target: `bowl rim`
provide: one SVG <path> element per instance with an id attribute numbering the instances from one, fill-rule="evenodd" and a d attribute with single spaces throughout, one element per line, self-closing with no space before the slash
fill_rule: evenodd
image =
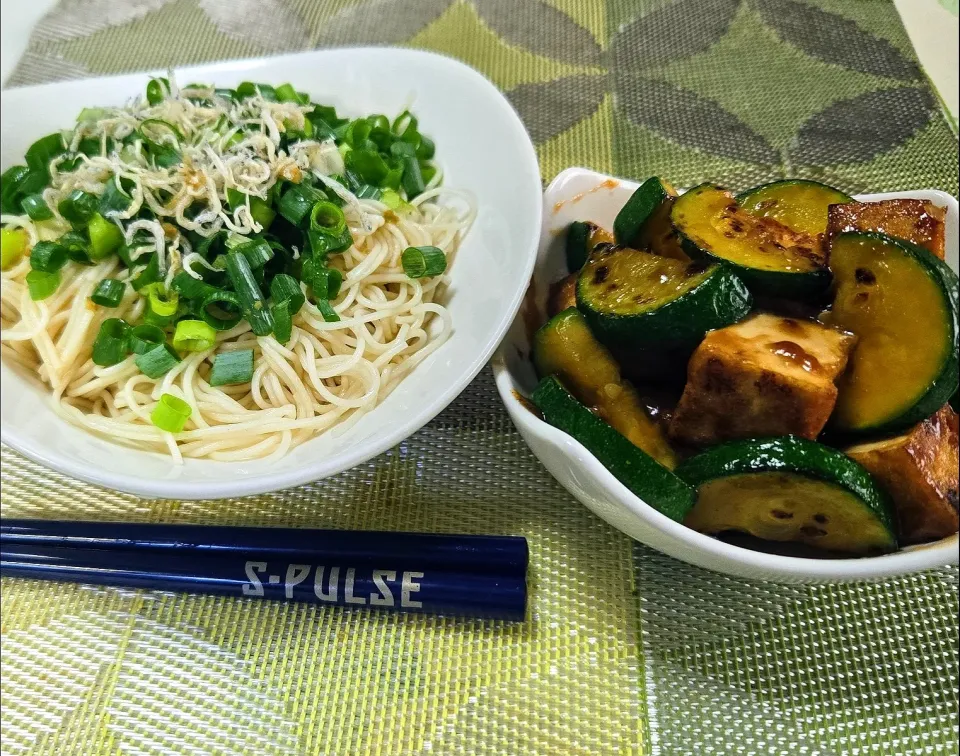
<path id="1" fill-rule="evenodd" d="M 693 549 L 703 557 L 700 563 L 729 574 L 743 575 L 745 570 L 772 580 L 786 582 L 809 581 L 825 582 L 885 578 L 955 564 L 960 558 L 960 536 L 955 534 L 939 541 L 883 555 L 848 559 L 826 559 L 784 556 L 757 551 L 721 541 L 693 530 L 665 516 L 629 490 L 580 443 L 564 432 L 534 415 L 520 400 L 520 388 L 507 365 L 507 352 L 511 347 L 510 339 L 505 339 L 494 356 L 493 371 L 498 392 L 513 421 L 525 437 L 529 434 L 552 447 L 598 482 L 609 496 L 610 503 L 629 513 L 632 518 L 668 537 L 670 545 L 650 545 L 674 557 L 690 562 L 680 545 Z M 590 176 L 599 185 L 611 179 L 624 186 L 635 188 L 638 184 L 632 180 L 607 175 L 585 168 L 571 166 L 557 175 L 544 191 L 544 208 L 550 208 L 558 188 L 575 177 Z M 887 192 L 884 196 L 935 196 L 947 205 L 949 214 L 958 215 L 958 200 L 941 190 L 915 190 L 903 192 Z M 543 223 L 538 263 L 550 243 L 551 230 Z M 859 197 L 876 197 L 872 194 Z"/>
<path id="2" fill-rule="evenodd" d="M 135 473 L 122 474 L 103 471 L 50 451 L 43 443 L 5 424 L 0 425 L 0 441 L 34 462 L 79 480 L 137 496 L 162 499 L 203 500 L 264 494 L 311 483 L 353 468 L 383 453 L 418 431 L 447 407 L 473 380 L 488 362 L 518 313 L 525 295 L 525 282 L 532 277 L 542 225 L 542 182 L 535 147 L 516 109 L 488 78 L 472 67 L 452 57 L 431 51 L 387 46 L 350 46 L 181 66 L 174 70 L 193 76 L 203 72 L 213 75 L 253 70 L 265 63 L 299 63 L 303 57 L 366 55 L 425 62 L 455 70 L 460 79 L 471 81 L 474 89 L 500 102 L 507 127 L 515 134 L 519 151 L 523 154 L 523 164 L 518 167 L 518 179 L 530 180 L 526 188 L 537 215 L 531 219 L 530 236 L 517 246 L 530 249 L 520 280 L 524 282 L 503 305 L 497 327 L 485 339 L 481 348 L 475 350 L 473 359 L 463 365 L 459 378 L 426 400 L 416 412 L 409 413 L 403 422 L 391 424 L 379 433 L 360 443 L 350 452 L 320 459 L 313 464 L 282 472 L 230 478 L 229 470 L 244 462 L 224 462 L 224 477 L 211 480 L 183 480 L 139 479 Z M 44 94 L 61 86 L 90 82 L 105 84 L 164 73 L 152 69 L 123 74 L 62 81 L 2 90 L 4 98 L 28 96 L 34 91 Z M 139 450 L 117 445 L 125 453 L 146 453 Z"/>

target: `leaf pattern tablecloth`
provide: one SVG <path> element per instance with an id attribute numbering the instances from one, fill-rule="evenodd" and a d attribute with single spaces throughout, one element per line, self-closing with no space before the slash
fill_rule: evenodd
<path id="1" fill-rule="evenodd" d="M 684 565 L 632 542 L 579 507 L 537 463 L 509 423 L 486 370 L 450 408 L 420 432 L 381 457 L 333 479 L 273 495 L 217 502 L 144 501 L 52 475 L 4 447 L 0 499 L 3 515 L 524 534 L 531 545 L 530 618 L 521 625 L 381 614 L 4 579 L 0 593 L 0 750 L 4 754 L 805 754 L 957 754 L 958 570 L 946 569 L 878 584 L 835 587 L 783 587 L 728 578 Z M 821 179 L 852 192 L 934 187 L 958 194 L 958 135 L 920 68 L 891 2 L 874 0 L 63 0 L 37 28 L 8 86 L 336 45 L 401 44 L 436 50 L 462 59 L 488 75 L 516 105 L 536 143 L 545 181 L 570 164 L 636 178 L 660 173 L 682 186 L 712 179 L 738 188 L 787 175 Z"/>

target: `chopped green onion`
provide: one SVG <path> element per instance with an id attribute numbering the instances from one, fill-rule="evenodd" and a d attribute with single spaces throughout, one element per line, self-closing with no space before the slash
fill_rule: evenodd
<path id="1" fill-rule="evenodd" d="M 338 296 L 342 283 L 343 277 L 341 272 L 337 269 L 333 268 L 317 267 L 311 260 L 304 262 L 304 279 L 311 287 L 316 298 L 321 299 L 333 300 Z"/>
<path id="2" fill-rule="evenodd" d="M 99 199 L 96 195 L 77 189 L 69 194 L 66 198 L 59 203 L 58 208 L 61 215 L 69 222 L 79 226 L 85 225 L 97 211 L 99 204 Z"/>
<path id="3" fill-rule="evenodd" d="M 0 177 L 0 212 L 15 214 L 19 212 L 19 199 L 23 196 L 22 185 L 31 172 L 27 166 L 15 165 L 7 169 Z"/>
<path id="4" fill-rule="evenodd" d="M 303 105 L 308 103 L 309 99 L 297 92 L 291 84 L 286 83 L 276 88 L 275 93 L 277 100 L 281 102 L 291 102 Z"/>
<path id="5" fill-rule="evenodd" d="M 124 296 L 125 288 L 125 284 L 117 279 L 108 279 L 100 280 L 90 298 L 96 304 L 105 307 L 114 308 L 120 305 Z"/>
<path id="6" fill-rule="evenodd" d="M 191 406 L 185 401 L 169 393 L 164 393 L 151 413 L 151 423 L 162 431 L 173 433 L 178 433 L 182 431 L 192 412 Z"/>
<path id="7" fill-rule="evenodd" d="M 241 305 L 239 297 L 233 292 L 225 290 L 216 290 L 201 301 L 199 313 L 204 322 L 219 331 L 229 330 L 239 324 L 243 317 Z"/>
<path id="8" fill-rule="evenodd" d="M 48 241 L 42 241 L 36 243 L 31 251 L 30 258 L 31 268 L 36 271 L 47 273 L 52 273 L 57 271 L 65 265 L 68 259 L 67 250 L 57 243 Z"/>
<path id="9" fill-rule="evenodd" d="M 179 306 L 179 294 L 174 291 L 167 291 L 162 282 L 156 282 L 144 287 L 141 292 L 147 299 L 147 304 L 143 319 L 145 323 L 162 327 L 172 322 L 177 317 Z"/>
<path id="10" fill-rule="evenodd" d="M 365 118 L 353 120 L 343 128 L 343 141 L 355 149 L 359 148 L 363 148 L 368 140 L 373 125 Z"/>
<path id="11" fill-rule="evenodd" d="M 116 318 L 111 318 L 102 322 L 92 348 L 92 360 L 96 365 L 107 367 L 114 365 L 122 361 L 127 356 L 127 339 L 129 327 L 123 320 Z"/>
<path id="12" fill-rule="evenodd" d="M 89 220 L 88 229 L 90 244 L 89 256 L 93 260 L 103 259 L 112 254 L 124 243 L 123 233 L 119 227 L 105 218 L 99 213 L 95 213 Z"/>
<path id="13" fill-rule="evenodd" d="M 435 154 L 435 143 L 429 138 L 421 134 L 420 137 L 420 143 L 416 150 L 416 156 L 422 160 L 430 160 Z"/>
<path id="14" fill-rule="evenodd" d="M 146 88 L 146 95 L 148 103 L 152 106 L 160 104 L 166 97 L 169 92 L 169 81 L 165 78 L 160 77 L 151 79 Z"/>
<path id="15" fill-rule="evenodd" d="M 222 352 L 215 357 L 209 379 L 210 386 L 216 386 L 248 383 L 252 380 L 254 369 L 254 351 L 250 349 Z"/>
<path id="16" fill-rule="evenodd" d="M 382 195 L 380 188 L 369 184 L 364 184 L 355 192 L 355 196 L 359 199 L 373 199 L 377 200 L 381 199 Z"/>
<path id="17" fill-rule="evenodd" d="M 200 320 L 182 320 L 177 323 L 172 346 L 179 351 L 199 352 L 210 348 L 215 344 L 216 330 L 206 323 Z"/>
<path id="18" fill-rule="evenodd" d="M 185 271 L 181 269 L 174 277 L 171 282 L 171 288 L 179 294 L 182 298 L 193 300 L 203 300 L 217 291 L 216 287 L 209 284 L 200 279 L 195 278 Z"/>
<path id="19" fill-rule="evenodd" d="M 99 211 L 101 215 L 107 216 L 125 211 L 130 205 L 132 198 L 125 192 L 120 184 L 119 177 L 115 176 L 107 181 L 104 191 L 100 198 Z"/>
<path id="20" fill-rule="evenodd" d="M 275 305 L 285 304 L 291 316 L 299 312 L 305 302 L 305 297 L 298 281 L 289 275 L 281 273 L 276 275 L 271 282 L 271 295 Z M 312 261 L 308 260 L 304 264 Z"/>
<path id="21" fill-rule="evenodd" d="M 386 178 L 389 168 L 378 152 L 358 149 L 355 148 L 345 156 L 345 166 L 362 180 L 363 182 L 377 186 Z"/>
<path id="22" fill-rule="evenodd" d="M 340 318 L 338 314 L 334 309 L 329 301 L 324 299 L 317 300 L 317 307 L 324 320 L 327 322 L 339 322 Z"/>
<path id="23" fill-rule="evenodd" d="M 293 185 L 284 192 L 277 204 L 277 212 L 294 225 L 299 225 L 310 213 L 313 206 L 318 202 L 326 199 L 326 195 L 323 191 L 304 183 Z"/>
<path id="24" fill-rule="evenodd" d="M 336 205 L 327 201 L 319 201 L 313 207 L 310 214 L 310 228 L 318 230 L 322 229 L 335 234 L 347 226 L 343 211 Z"/>
<path id="25" fill-rule="evenodd" d="M 409 206 L 397 192 L 391 189 L 385 189 L 382 193 L 380 201 L 390 209 L 396 211 Z"/>
<path id="26" fill-rule="evenodd" d="M 390 148 L 390 152 L 394 157 L 402 159 L 404 158 L 416 156 L 416 149 L 414 145 L 404 141 L 399 141 L 392 144 Z"/>
<path id="27" fill-rule="evenodd" d="M 72 260 L 84 264 L 92 264 L 89 254 L 89 242 L 82 232 L 72 230 L 61 235 L 57 241 L 58 244 L 66 249 L 68 257 Z"/>
<path id="28" fill-rule="evenodd" d="M 429 164 L 425 165 L 421 165 L 421 171 L 422 179 L 425 185 L 429 185 L 433 179 L 437 172 L 437 170 L 435 166 Z"/>
<path id="29" fill-rule="evenodd" d="M 60 284 L 60 275 L 59 271 L 49 273 L 35 270 L 32 270 L 26 274 L 26 281 L 31 299 L 35 301 L 43 300 L 53 294 Z"/>
<path id="30" fill-rule="evenodd" d="M 227 190 L 227 198 L 231 209 L 235 210 L 239 207 L 246 205 L 249 196 L 249 201 L 250 213 L 254 221 L 260 225 L 264 231 L 268 229 L 276 216 L 276 213 L 267 201 L 259 197 L 250 196 L 237 190 L 232 188 Z"/>
<path id="31" fill-rule="evenodd" d="M 236 89 L 237 96 L 243 99 L 252 97 L 258 94 L 265 100 L 276 102 L 277 98 L 275 87 L 267 84 L 247 82 L 242 82 Z"/>
<path id="32" fill-rule="evenodd" d="M 78 152 L 88 156 L 97 156 L 101 155 L 101 147 L 102 149 L 101 139 L 91 137 L 80 140 L 78 147 Z"/>
<path id="33" fill-rule="evenodd" d="M 167 145 L 172 144 L 176 146 L 180 145 L 184 138 L 182 133 L 172 124 L 167 121 L 161 119 L 151 118 L 141 122 L 139 128 L 140 133 L 144 141 L 152 145 Z"/>
<path id="34" fill-rule="evenodd" d="M 148 297 L 148 302 L 151 309 L 156 315 L 163 316 L 171 316 L 175 314 L 179 303 L 179 295 L 175 292 L 171 292 L 167 291 L 163 284 L 158 282 L 150 285 L 141 292 Z"/>
<path id="35" fill-rule="evenodd" d="M 236 232 L 231 231 L 226 234 L 224 241 L 224 246 L 228 251 L 237 247 L 250 241 L 249 237 Z"/>
<path id="36" fill-rule="evenodd" d="M 97 107 L 91 107 L 93 108 L 84 107 L 77 117 L 77 123 L 92 123 L 100 120 L 108 116 L 108 112 L 105 108 Z"/>
<path id="37" fill-rule="evenodd" d="M 314 257 L 323 258 L 326 254 L 339 252 L 349 248 L 353 241 L 342 210 L 332 202 L 320 201 L 315 204 L 311 211 L 309 228 L 307 234 Z"/>
<path id="38" fill-rule="evenodd" d="M 166 335 L 163 329 L 157 326 L 144 324 L 133 327 L 128 335 L 128 350 L 138 355 L 146 353 L 155 347 L 166 343 Z"/>
<path id="39" fill-rule="evenodd" d="M 409 110 L 405 110 L 395 119 L 392 125 L 392 130 L 396 135 L 401 137 L 409 130 L 418 131 L 418 120 Z"/>
<path id="40" fill-rule="evenodd" d="M 142 373 L 152 379 L 161 377 L 180 362 L 180 358 L 168 343 L 164 342 L 135 357 L 135 363 Z"/>
<path id="41" fill-rule="evenodd" d="M 159 273 L 159 261 L 155 252 L 150 254 L 146 267 L 131 283 L 132 287 L 138 292 L 150 285 L 161 281 L 161 277 Z"/>
<path id="42" fill-rule="evenodd" d="M 271 311 L 274 322 L 273 335 L 276 340 L 281 344 L 286 344 L 292 336 L 292 316 L 288 308 L 288 302 L 282 302 L 272 306 Z"/>
<path id="43" fill-rule="evenodd" d="M 18 263 L 26 252 L 29 240 L 27 232 L 21 228 L 3 228 L 0 232 L 0 269 L 6 270 Z"/>
<path id="44" fill-rule="evenodd" d="M 25 161 L 31 170 L 41 174 L 49 180 L 49 165 L 53 158 L 66 151 L 61 134 L 57 132 L 48 135 L 37 140 L 28 148 L 25 154 Z"/>
<path id="45" fill-rule="evenodd" d="M 32 220 L 37 221 L 47 220 L 53 217 L 53 213 L 48 206 L 41 193 L 37 193 L 24 197 L 21 201 L 21 206 L 23 210 Z"/>
<path id="46" fill-rule="evenodd" d="M 445 254 L 439 248 L 431 246 L 421 246 L 419 247 L 409 247 L 404 250 L 401 257 L 402 266 L 407 276 L 413 279 L 441 275 L 446 270 L 447 262 Z"/>
<path id="47" fill-rule="evenodd" d="M 402 185 L 407 195 L 408 199 L 413 199 L 424 191 L 425 185 L 419 162 L 416 157 L 405 156 L 403 159 L 403 170 Z"/>
<path id="48" fill-rule="evenodd" d="M 251 330 L 258 336 L 266 336 L 271 333 L 273 326 L 273 317 L 265 305 L 264 298 L 246 256 L 234 249 L 227 254 L 227 272 L 241 305 L 241 311 L 251 326 Z"/>
<path id="49" fill-rule="evenodd" d="M 173 147 L 168 145 L 150 145 L 150 155 L 155 166 L 161 168 L 168 168 L 182 163 L 182 157 L 179 151 Z"/>
<path id="50" fill-rule="evenodd" d="M 256 269 L 262 267 L 273 258 L 273 250 L 267 242 L 261 239 L 254 239 L 236 246 L 233 250 L 242 254 L 246 257 L 252 269 Z"/>

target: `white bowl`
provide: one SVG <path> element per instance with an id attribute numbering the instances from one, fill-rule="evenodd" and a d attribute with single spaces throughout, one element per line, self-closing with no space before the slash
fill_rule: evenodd
<path id="1" fill-rule="evenodd" d="M 958 562 L 958 539 L 955 535 L 936 543 L 910 548 L 893 554 L 859 559 L 812 559 L 772 555 L 731 545 L 692 530 L 660 514 L 620 483 L 589 451 L 567 434 L 541 420 L 525 407 L 519 396 L 529 396 L 537 382 L 529 357 L 528 312 L 519 314 L 494 359 L 493 367 L 498 390 L 514 423 L 536 456 L 559 482 L 593 512 L 628 535 L 671 556 L 699 566 L 743 577 L 789 582 L 835 582 L 889 577 Z M 543 228 L 536 267 L 525 307 L 536 307 L 537 322 L 543 322 L 548 286 L 566 274 L 562 232 L 572 220 L 589 220 L 609 229 L 620 207 L 637 187 L 635 182 L 615 179 L 585 169 L 571 168 L 558 175 L 544 194 Z M 944 192 L 928 190 L 859 196 L 867 200 L 902 197 L 926 198 L 948 209 L 947 234 L 948 263 L 958 270 L 958 201 Z"/>
<path id="2" fill-rule="evenodd" d="M 417 367 L 381 405 L 343 432 L 331 431 L 299 446 L 280 461 L 232 463 L 188 459 L 181 467 L 162 455 L 134 450 L 91 436 L 56 417 L 43 390 L 3 365 L 0 422 L 3 441 L 33 460 L 80 479 L 143 496 L 192 499 L 228 497 L 265 492 L 318 480 L 366 461 L 414 433 L 451 402 L 487 362 L 517 312 L 533 267 L 541 219 L 541 184 L 535 152 L 522 123 L 508 102 L 487 79 L 466 65 L 441 55 L 405 49 L 357 48 L 307 52 L 280 57 L 197 66 L 176 71 L 180 82 L 205 81 L 228 87 L 246 80 L 287 83 L 350 116 L 374 113 L 398 114 L 409 105 L 419 118 L 422 130 L 434 139 L 447 184 L 473 193 L 480 212 L 451 269 L 452 285 L 445 298 L 455 327 L 452 337 Z M 82 107 L 121 103 L 144 90 L 148 75 L 136 74 L 7 90 L 2 93 L 2 167 L 21 162 L 25 149 L 39 136 L 72 125 Z"/>

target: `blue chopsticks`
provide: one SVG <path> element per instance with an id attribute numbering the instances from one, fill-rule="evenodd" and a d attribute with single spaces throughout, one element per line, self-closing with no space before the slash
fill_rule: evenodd
<path id="1" fill-rule="evenodd" d="M 451 535 L 300 529 L 1 519 L 0 524 L 0 575 L 14 576 L 173 591 L 210 594 L 520 621 L 525 616 L 528 551 L 526 540 L 518 537 Z"/>

